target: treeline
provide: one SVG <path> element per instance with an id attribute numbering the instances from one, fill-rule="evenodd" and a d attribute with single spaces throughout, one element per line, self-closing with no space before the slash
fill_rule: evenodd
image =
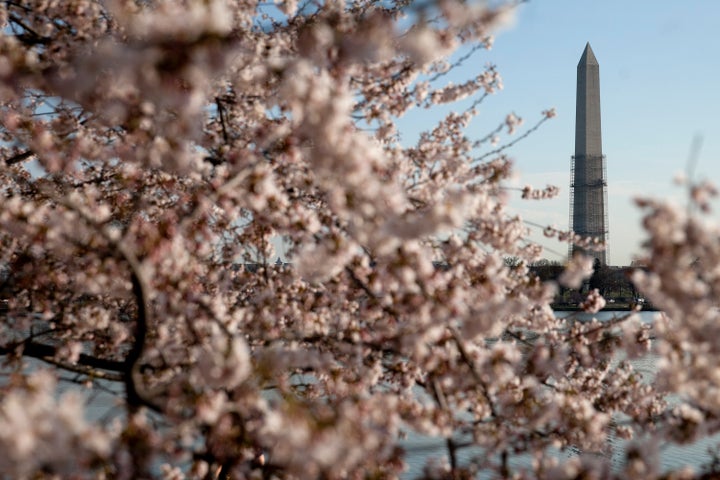
<path id="1" fill-rule="evenodd" d="M 612 266 L 602 265 L 596 260 L 593 269 L 593 274 L 578 290 L 560 286 L 554 304 L 561 306 L 572 306 L 582 302 L 588 291 L 597 288 L 609 304 L 624 304 L 628 305 L 645 302 L 631 281 L 632 273 L 639 268 L 643 267 Z M 541 262 L 530 267 L 530 272 L 542 281 L 557 281 L 565 267 L 557 262 Z"/>

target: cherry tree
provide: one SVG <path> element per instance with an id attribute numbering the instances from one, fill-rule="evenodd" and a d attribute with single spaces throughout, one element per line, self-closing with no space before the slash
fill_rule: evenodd
<path id="1" fill-rule="evenodd" d="M 0 189 L 0 355 L 0 473 L 15 478 L 397 478 L 406 468 L 408 435 L 440 438 L 444 447 L 427 456 L 424 478 L 469 478 L 481 472 L 499 477 L 536 478 L 654 477 L 662 474 L 656 450 L 666 442 L 688 443 L 720 429 L 717 328 L 719 233 L 700 218 L 649 199 L 641 202 L 647 213 L 649 271 L 637 273 L 636 283 L 664 312 L 650 330 L 632 312 L 607 323 L 557 319 L 550 306 L 558 285 L 533 278 L 528 266 L 541 257 L 542 248 L 528 240 L 528 227 L 507 206 L 512 165 L 506 149 L 555 114 L 550 108 L 528 129 L 514 113 L 499 121 L 498 128 L 475 140 L 466 131 L 482 99 L 502 88 L 501 76 L 491 64 L 457 85 L 446 74 L 492 44 L 492 35 L 518 5 L 467 2 L 351 1 L 261 3 L 230 0 L 18 0 L 0 2 Z M 444 105 L 455 107 L 410 145 L 398 129 L 398 119 Z M 592 273 L 592 260 L 576 256 L 558 281 L 576 288 Z M 659 358 L 657 381 L 645 379 L 624 359 L 651 353 Z M 613 465 L 609 439 L 629 438 L 620 467 Z M 692 201 L 709 209 L 710 185 L 692 185 Z M 553 196 L 558 189 L 525 187 L 521 195 L 531 201 Z M 605 304 L 595 290 L 582 305 L 593 313 Z M 580 240 L 548 226 L 544 233 L 561 241 Z M 675 471 L 686 479 L 703 472 Z"/>

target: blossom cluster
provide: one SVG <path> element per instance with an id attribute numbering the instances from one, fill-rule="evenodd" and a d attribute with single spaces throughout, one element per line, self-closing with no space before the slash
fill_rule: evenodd
<path id="1" fill-rule="evenodd" d="M 439 437 L 446 448 L 426 458 L 425 478 L 469 478 L 480 472 L 505 478 L 569 478 L 659 474 L 655 445 L 660 441 L 686 443 L 720 431 L 718 313 L 720 234 L 700 218 L 657 201 L 643 199 L 649 269 L 636 272 L 636 284 L 665 313 L 649 329 L 630 313 L 605 322 L 557 318 L 551 307 L 557 285 L 539 280 L 528 267 L 542 256 L 542 248 L 529 240 L 529 227 L 507 206 L 512 164 L 506 145 L 489 145 L 525 127 L 514 112 L 496 121 L 498 127 L 476 141 L 468 132 L 483 98 L 502 89 L 502 78 L 491 64 L 452 85 L 445 77 L 492 43 L 492 34 L 517 8 L 516 3 L 443 1 L 262 2 L 219 0 L 21 0 L 0 3 L 0 430 L 0 478 L 399 478 L 407 469 L 407 436 Z M 398 118 L 440 106 L 447 113 L 409 145 L 402 141 Z M 579 290 L 592 272 L 592 259 L 578 255 L 569 261 L 559 283 Z M 651 354 L 661 359 L 657 379 L 644 378 L 624 359 Z M 599 250 L 603 242 L 547 227 L 547 236 Z M 710 210 L 714 188 L 703 183 L 690 191 L 699 211 Z M 632 439 L 619 469 L 606 449 L 615 436 Z M 557 188 L 525 188 L 522 196 L 540 200 L 557 194 Z M 584 309 L 595 312 L 605 304 L 599 291 L 590 291 Z M 519 139 L 556 114 L 550 108 Z"/>

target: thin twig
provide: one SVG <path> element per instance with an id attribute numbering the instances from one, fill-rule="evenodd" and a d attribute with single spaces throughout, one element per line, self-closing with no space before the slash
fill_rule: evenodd
<path id="1" fill-rule="evenodd" d="M 519 142 L 527 137 L 538 129 L 542 124 L 546 122 L 549 118 L 548 116 L 544 116 L 541 120 L 538 121 L 535 125 L 513 140 L 503 145 L 480 156 L 473 159 L 473 162 L 479 162 L 488 157 L 499 153 L 515 145 Z"/>
<path id="2" fill-rule="evenodd" d="M 437 379 L 433 379 L 430 384 L 432 388 L 431 391 L 436 402 L 441 409 L 447 413 L 452 414 L 448 406 L 447 400 Z M 445 439 L 452 474 L 457 470 L 457 446 L 450 433 Z"/>
<path id="3" fill-rule="evenodd" d="M 497 417 L 497 411 L 491 398 L 486 384 L 483 380 L 473 360 L 467 351 L 460 335 L 456 328 L 452 326 L 447 327 L 454 341 L 463 360 L 469 368 L 474 378 L 481 387 L 482 392 L 487 402 L 493 417 Z"/>

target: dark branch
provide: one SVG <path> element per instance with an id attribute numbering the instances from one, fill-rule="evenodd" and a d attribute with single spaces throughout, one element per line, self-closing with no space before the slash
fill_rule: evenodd
<path id="1" fill-rule="evenodd" d="M 6 165 L 10 166 L 15 164 L 20 163 L 27 159 L 31 157 L 35 154 L 32 150 L 27 150 L 17 154 L 5 160 Z"/>
<path id="2" fill-rule="evenodd" d="M 20 349 L 23 356 L 40 359 L 40 360 L 47 361 L 54 358 L 57 352 L 58 348 L 54 346 L 35 342 L 23 342 L 0 346 L 0 355 L 11 355 L 15 353 Z M 82 367 L 86 367 L 114 372 L 123 373 L 125 369 L 125 363 L 123 362 L 100 358 L 81 353 L 76 364 Z M 73 365 L 67 364 L 61 364 L 62 367 L 68 366 L 73 367 Z M 93 375 L 93 372 L 87 371 L 87 375 Z M 103 375 L 100 373 L 94 376 Z M 65 369 L 72 370 L 70 367 Z"/>
<path id="3" fill-rule="evenodd" d="M 51 357 L 43 357 L 41 360 L 64 370 L 99 379 L 118 382 L 123 380 L 124 376 L 122 374 L 112 373 L 94 369 L 86 366 L 59 361 Z"/>
<path id="4" fill-rule="evenodd" d="M 86 214 L 83 210 L 65 199 L 57 198 L 56 202 L 74 211 L 90 226 L 103 236 L 109 244 L 116 248 L 116 255 L 126 263 L 129 267 L 132 286 L 132 291 L 137 307 L 137 316 L 135 320 L 134 338 L 132 346 L 125 359 L 122 370 L 126 391 L 126 400 L 130 411 L 133 412 L 144 406 L 158 412 L 162 412 L 162 408 L 148 397 L 138 386 L 137 381 L 140 375 L 140 360 L 144 352 L 150 317 L 150 311 L 148 307 L 150 288 L 142 277 L 140 262 L 127 245 L 110 237 L 104 227 Z"/>
<path id="5" fill-rule="evenodd" d="M 21 33 L 15 36 L 16 38 L 26 45 L 33 46 L 38 44 L 43 45 L 49 44 L 52 38 L 41 35 L 30 27 L 18 16 L 14 14 L 11 14 L 9 19 L 12 22 L 21 27 L 26 33 Z"/>
<path id="6" fill-rule="evenodd" d="M 144 351 L 149 321 L 148 296 L 148 287 L 140 275 L 140 266 L 137 260 L 123 245 L 119 245 L 121 254 L 130 266 L 131 273 L 132 291 L 137 303 L 137 314 L 133 345 L 124 362 L 124 370 L 127 401 L 130 408 L 135 409 L 142 406 L 148 407 L 161 413 L 162 408 L 145 396 L 138 388 L 135 375 L 139 373 L 140 367 L 139 362 Z"/>
<path id="7" fill-rule="evenodd" d="M 226 127 L 226 123 L 224 113 L 224 109 L 220 99 L 216 97 L 216 104 L 221 124 L 224 143 L 227 145 L 229 144 L 229 139 Z"/>

